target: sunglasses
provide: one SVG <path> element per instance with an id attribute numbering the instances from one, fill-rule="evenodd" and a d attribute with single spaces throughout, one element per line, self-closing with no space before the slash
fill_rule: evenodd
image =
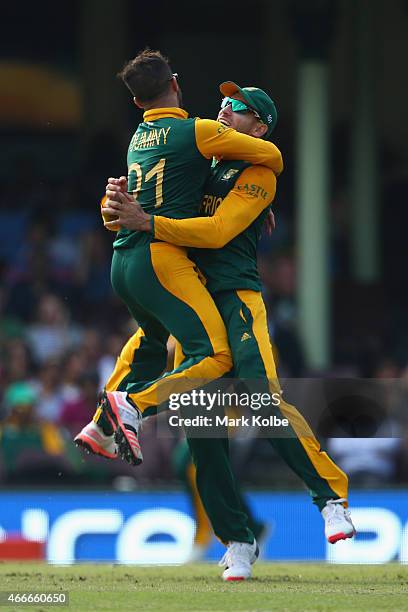
<path id="1" fill-rule="evenodd" d="M 221 109 L 225 108 L 229 105 L 231 105 L 231 110 L 238 113 L 243 112 L 249 112 L 253 114 L 258 121 L 263 121 L 257 111 L 245 103 L 239 100 L 228 97 L 225 97 L 221 103 Z"/>

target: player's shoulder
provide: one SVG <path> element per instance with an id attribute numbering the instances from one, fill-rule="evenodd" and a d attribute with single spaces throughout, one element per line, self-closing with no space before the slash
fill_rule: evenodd
<path id="1" fill-rule="evenodd" d="M 266 204 L 270 204 L 274 199 L 276 191 L 276 176 L 272 169 L 265 166 L 252 165 L 245 168 L 238 178 L 234 186 L 235 191 L 244 192 L 258 197 L 262 197 Z"/>
<path id="2" fill-rule="evenodd" d="M 272 186 L 276 185 L 276 176 L 273 169 L 267 167 L 262 165 L 250 165 L 244 169 L 240 176 L 237 180 L 250 181 L 255 181 L 259 184 L 262 184 L 266 186 Z"/>
<path id="3" fill-rule="evenodd" d="M 273 201 L 276 193 L 276 176 L 272 169 L 259 165 L 251 165 L 246 168 L 242 172 L 235 183 L 234 188 L 235 192 L 244 193 L 251 198 L 256 198 L 265 207 Z"/>
<path id="4" fill-rule="evenodd" d="M 218 121 L 211 119 L 203 119 L 199 117 L 195 117 L 196 132 L 198 131 L 204 133 L 222 133 L 231 129 L 224 125 Z"/>

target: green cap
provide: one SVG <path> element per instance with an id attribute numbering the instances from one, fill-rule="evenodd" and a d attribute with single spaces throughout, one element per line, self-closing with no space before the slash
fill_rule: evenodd
<path id="1" fill-rule="evenodd" d="M 221 93 L 225 96 L 240 100 L 246 103 L 251 107 L 258 112 L 264 124 L 267 125 L 268 129 L 265 135 L 265 138 L 269 138 L 277 122 L 277 111 L 273 100 L 262 89 L 254 87 L 246 87 L 242 88 L 232 81 L 222 82 L 219 88 Z"/>
<path id="2" fill-rule="evenodd" d="M 5 392 L 4 399 L 5 404 L 10 408 L 17 406 L 24 405 L 31 405 L 35 403 L 37 398 L 37 394 L 33 387 L 29 383 L 23 382 L 17 382 L 10 385 Z"/>

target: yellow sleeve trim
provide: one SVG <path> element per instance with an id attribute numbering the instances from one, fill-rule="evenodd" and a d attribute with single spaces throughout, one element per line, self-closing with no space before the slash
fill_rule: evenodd
<path id="1" fill-rule="evenodd" d="M 261 166 L 251 166 L 243 171 L 232 190 L 227 195 L 212 217 L 202 217 L 178 220 L 157 216 L 154 223 L 155 237 L 160 240 L 181 246 L 205 248 L 221 248 L 250 226 L 253 221 L 270 205 L 274 198 L 276 190 L 276 178 L 274 173 L 268 168 Z"/>
<path id="2" fill-rule="evenodd" d="M 283 169 L 283 162 L 281 153 L 277 147 L 272 143 L 261 139 L 242 134 L 215 121 L 207 119 L 197 119 L 195 123 L 196 144 L 201 154 L 206 158 L 217 157 L 228 159 L 233 159 L 244 160 L 256 164 L 260 164 L 272 169 L 276 175 L 280 174 Z"/>

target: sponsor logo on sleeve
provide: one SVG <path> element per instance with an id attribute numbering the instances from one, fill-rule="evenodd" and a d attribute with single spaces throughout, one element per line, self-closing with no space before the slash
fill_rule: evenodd
<path id="1" fill-rule="evenodd" d="M 246 183 L 237 185 L 237 189 L 244 192 L 248 195 L 255 198 L 261 198 L 265 200 L 268 196 L 268 192 L 261 186 L 254 184 L 250 184 Z"/>

